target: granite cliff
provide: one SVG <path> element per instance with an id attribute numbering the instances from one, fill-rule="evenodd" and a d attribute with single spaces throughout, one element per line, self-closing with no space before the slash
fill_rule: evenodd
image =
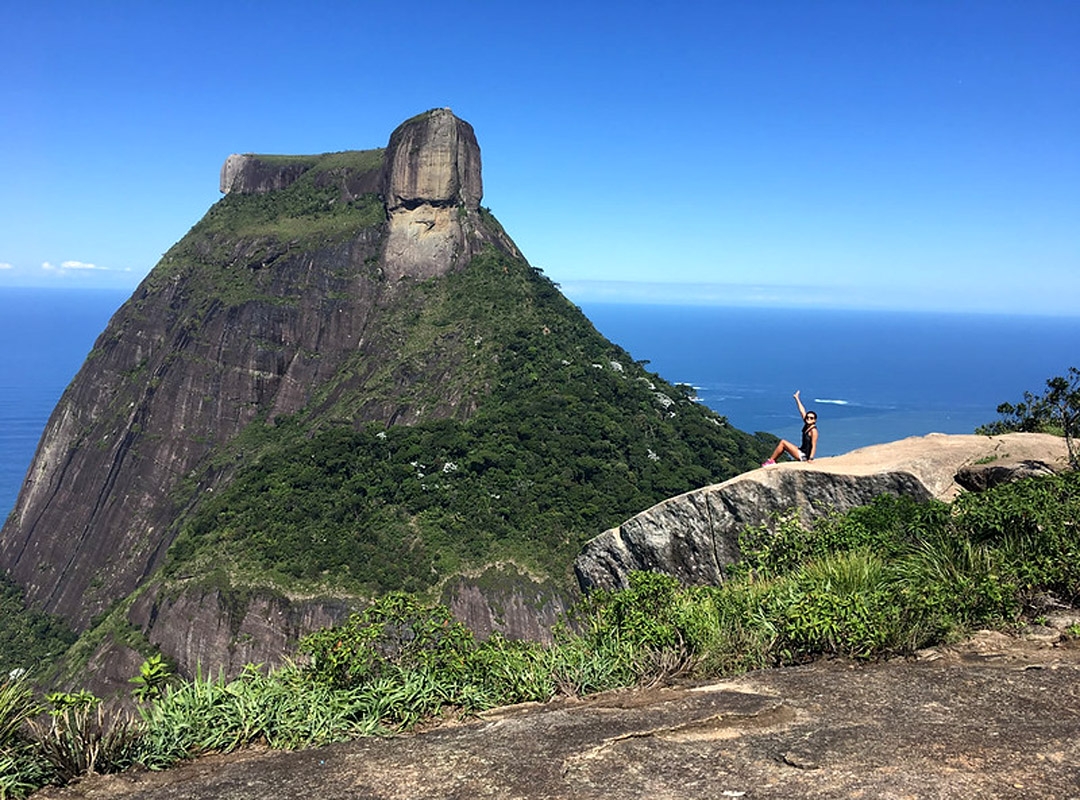
<path id="1" fill-rule="evenodd" d="M 761 459 L 762 442 L 736 430 L 605 340 L 540 271 L 530 267 L 482 201 L 480 151 L 473 128 L 444 108 L 409 119 L 394 131 L 386 148 L 305 156 L 229 155 L 219 176 L 224 197 L 167 253 L 109 323 L 49 420 L 13 511 L 0 533 L 0 565 L 23 589 L 31 606 L 59 615 L 83 635 L 81 660 L 115 679 L 150 650 L 161 649 L 189 674 L 196 664 L 233 671 L 246 661 L 277 662 L 302 632 L 333 622 L 374 593 L 400 587 L 437 595 L 478 628 L 541 637 L 576 590 L 566 566 L 589 535 L 667 496 L 736 474 Z"/>

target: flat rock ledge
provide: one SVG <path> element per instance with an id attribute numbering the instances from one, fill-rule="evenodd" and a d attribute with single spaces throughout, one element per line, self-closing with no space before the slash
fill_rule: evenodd
<path id="1" fill-rule="evenodd" d="M 394 800 L 453 798 L 619 800 L 813 798 L 1080 798 L 1080 642 L 1059 635 L 1016 638 L 983 631 L 965 644 L 923 651 L 918 658 L 870 664 L 831 659 L 800 667 L 758 671 L 722 682 L 610 693 L 589 698 L 498 709 L 467 723 L 448 724 L 414 735 L 362 740 L 291 753 L 256 750 L 206 758 L 160 773 L 145 772 L 90 778 L 70 787 L 40 791 L 38 800 L 125 798 L 267 800 L 299 798 Z"/>
<path id="2" fill-rule="evenodd" d="M 996 436 L 931 434 L 864 448 L 839 456 L 817 459 L 812 463 L 787 462 L 750 471 L 727 481 L 670 498 L 587 542 L 573 565 L 582 590 L 623 588 L 630 571 L 650 570 L 674 575 L 687 584 L 718 584 L 724 580 L 726 567 L 738 559 L 738 532 L 749 525 L 772 524 L 777 513 L 796 508 L 805 523 L 834 510 L 841 511 L 867 504 L 880 494 L 906 495 L 922 500 L 934 498 L 950 502 L 963 489 L 982 488 L 1019 476 L 1051 472 L 1065 468 L 1068 455 L 1063 438 L 1045 434 L 1014 433 Z"/>

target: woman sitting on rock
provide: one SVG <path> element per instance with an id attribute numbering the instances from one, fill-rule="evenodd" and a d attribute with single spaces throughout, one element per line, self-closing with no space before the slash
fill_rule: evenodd
<path id="1" fill-rule="evenodd" d="M 762 463 L 762 467 L 774 464 L 781 453 L 786 452 L 794 459 L 800 461 L 813 461 L 816 453 L 818 438 L 818 431 L 816 425 L 817 416 L 815 411 L 806 411 L 800 399 L 800 394 L 798 390 L 793 394 L 803 423 L 801 444 L 798 448 L 792 443 L 782 439 L 776 447 L 770 458 Z"/>

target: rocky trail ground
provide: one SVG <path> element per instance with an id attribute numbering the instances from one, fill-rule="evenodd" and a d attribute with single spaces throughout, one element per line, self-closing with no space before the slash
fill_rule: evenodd
<path id="1" fill-rule="evenodd" d="M 962 644 L 921 651 L 916 658 L 868 664 L 832 659 L 798 667 L 758 671 L 720 682 L 609 693 L 589 698 L 497 709 L 474 719 L 403 736 L 367 739 L 300 752 L 253 750 L 204 758 L 166 772 L 94 777 L 67 788 L 42 790 L 35 800 L 110 799 L 115 798 L 277 800 L 308 797 L 394 799 L 447 798 L 604 798 L 995 798 L 1080 798 L 1080 643 L 1060 633 L 1078 617 L 1061 615 L 1019 637 L 984 631 Z"/>

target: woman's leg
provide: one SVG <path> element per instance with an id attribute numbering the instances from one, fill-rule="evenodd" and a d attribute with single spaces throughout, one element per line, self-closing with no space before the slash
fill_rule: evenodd
<path id="1" fill-rule="evenodd" d="M 776 447 L 770 457 L 770 461 L 775 461 L 782 453 L 786 452 L 796 461 L 800 460 L 799 450 L 794 444 L 785 440 L 781 440 Z"/>

